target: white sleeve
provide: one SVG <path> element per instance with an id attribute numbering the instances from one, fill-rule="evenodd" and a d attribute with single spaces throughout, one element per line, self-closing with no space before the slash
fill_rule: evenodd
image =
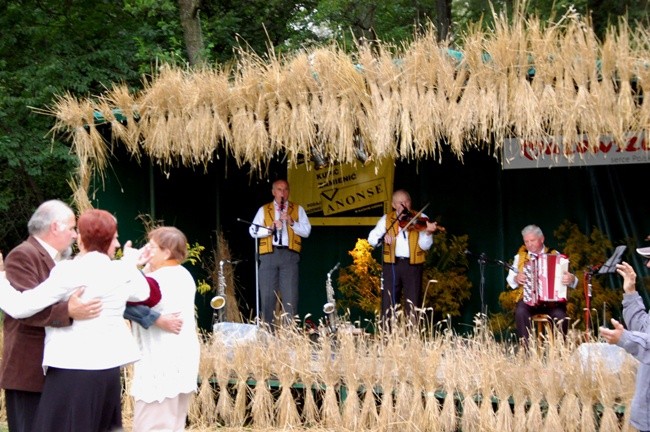
<path id="1" fill-rule="evenodd" d="M 294 222 L 293 226 L 291 227 L 297 235 L 303 238 L 307 238 L 310 234 L 311 230 L 311 225 L 309 221 L 308 217 L 305 211 L 302 206 L 299 206 L 299 220 Z"/>
<path id="2" fill-rule="evenodd" d="M 141 271 L 134 267 L 131 267 L 129 263 L 125 261 L 124 265 L 127 266 L 126 271 L 126 279 L 129 286 L 129 296 L 128 301 L 133 302 L 138 302 L 146 300 L 150 297 L 150 288 L 145 276 Z"/>
<path id="3" fill-rule="evenodd" d="M 516 289 L 519 285 L 516 280 L 517 272 L 512 269 L 516 269 L 518 268 L 519 260 L 519 255 L 515 255 L 512 266 L 509 270 L 506 280 L 508 284 L 512 289 Z"/>
<path id="4" fill-rule="evenodd" d="M 26 318 L 31 316 L 51 305 L 57 303 L 65 297 L 68 291 L 62 284 L 51 277 L 36 287 L 32 289 L 21 291 L 14 289 L 6 278 L 5 272 L 1 272 L 0 283 L 0 308 L 8 315 L 16 319 Z"/>
<path id="5" fill-rule="evenodd" d="M 430 249 L 433 244 L 433 233 L 429 233 L 425 231 L 427 230 L 423 230 L 419 232 L 418 243 L 419 246 L 422 250 L 427 251 Z M 426 217 L 426 215 L 422 213 L 421 217 Z"/>
<path id="6" fill-rule="evenodd" d="M 386 233 L 386 215 L 383 215 L 378 222 L 374 228 L 370 232 L 368 237 L 368 241 L 371 246 L 376 247 L 380 241 Z"/>
<path id="7" fill-rule="evenodd" d="M 267 237 L 273 234 L 273 230 L 267 228 L 263 228 L 264 224 L 264 212 L 263 207 L 260 207 L 257 212 L 252 222 L 254 224 L 249 227 L 249 234 L 254 238 L 262 238 Z"/>

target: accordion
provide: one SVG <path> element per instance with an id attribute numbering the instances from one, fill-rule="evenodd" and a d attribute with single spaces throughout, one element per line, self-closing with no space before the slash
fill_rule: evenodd
<path id="1" fill-rule="evenodd" d="M 530 289 L 529 295 L 524 296 L 527 304 L 534 306 L 544 302 L 566 301 L 567 297 L 567 286 L 562 284 L 562 277 L 567 270 L 568 272 L 569 260 L 567 256 L 560 254 L 540 254 L 535 258 L 531 258 L 530 263 L 529 261 L 531 274 L 529 278 L 530 283 L 530 287 L 524 287 Z"/>

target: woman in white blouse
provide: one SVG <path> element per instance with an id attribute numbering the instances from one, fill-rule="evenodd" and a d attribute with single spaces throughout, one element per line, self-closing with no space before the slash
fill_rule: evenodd
<path id="1" fill-rule="evenodd" d="M 46 281 L 34 289 L 21 292 L 14 290 L 4 278 L 0 286 L 0 308 L 15 318 L 27 317 L 52 304 L 68 297 L 79 287 L 85 287 L 81 299 L 99 298 L 102 302 L 102 310 L 97 318 L 75 322 L 69 327 L 46 327 L 43 367 L 46 378 L 41 399 L 34 423 L 34 431 L 79 431 L 98 432 L 118 430 L 122 428 L 120 367 L 138 360 L 140 356 L 138 347 L 123 316 L 126 301 L 141 301 L 147 299 L 150 291 L 148 283 L 132 260 L 111 260 L 119 243 L 117 239 L 117 224 L 115 218 L 106 211 L 93 209 L 83 213 L 78 220 L 78 244 L 80 252 L 74 260 L 59 262 Z"/>
<path id="2" fill-rule="evenodd" d="M 183 322 L 181 330 L 178 334 L 166 332 L 154 326 L 146 329 L 140 326 L 133 326 L 133 333 L 140 346 L 142 358 L 135 364 L 131 392 L 135 400 L 133 423 L 133 432 L 158 431 L 184 431 L 192 393 L 196 391 L 200 356 L 200 343 L 198 337 L 195 318 L 195 305 L 196 285 L 191 273 L 181 265 L 187 257 L 187 238 L 181 231 L 173 227 L 159 227 L 150 232 L 148 236 L 149 241 L 144 250 L 144 258 L 149 260 L 144 272 L 159 283 L 161 294 L 161 300 L 153 309 L 163 314 L 179 314 Z"/>

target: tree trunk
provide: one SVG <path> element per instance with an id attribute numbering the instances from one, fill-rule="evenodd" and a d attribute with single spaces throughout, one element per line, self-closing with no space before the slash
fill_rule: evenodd
<path id="1" fill-rule="evenodd" d="M 447 39 L 449 35 L 450 31 L 451 21 L 451 0 L 437 0 L 436 4 L 437 10 L 436 17 L 437 19 L 436 26 L 438 33 L 438 41 L 443 41 Z"/>
<path id="2" fill-rule="evenodd" d="M 199 15 L 201 0 L 179 0 L 178 2 L 181 22 L 189 63 L 192 66 L 197 66 L 203 62 L 203 42 L 201 26 Z"/>

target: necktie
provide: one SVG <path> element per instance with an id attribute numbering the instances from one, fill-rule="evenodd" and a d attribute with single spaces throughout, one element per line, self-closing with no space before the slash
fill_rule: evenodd
<path id="1" fill-rule="evenodd" d="M 280 229 L 276 230 L 276 243 L 280 245 L 282 244 L 282 233 L 283 229 L 281 227 Z M 278 208 L 279 208 L 279 217 L 281 217 L 282 213 L 284 210 L 284 200 L 281 200 L 281 201 Z"/>

